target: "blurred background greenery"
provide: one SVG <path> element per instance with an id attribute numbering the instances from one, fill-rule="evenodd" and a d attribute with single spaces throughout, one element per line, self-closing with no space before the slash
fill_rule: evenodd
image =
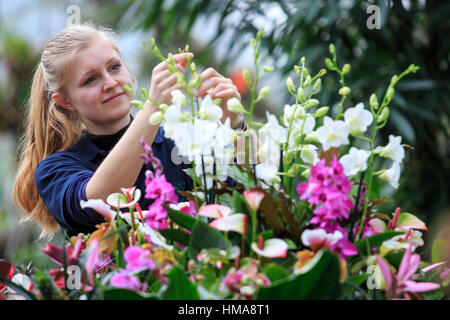
<path id="1" fill-rule="evenodd" d="M 6 0 L 0 0 L 0 113 L 1 180 L 0 191 L 0 256 L 19 264 L 34 259 L 37 265 L 47 264 L 39 250 L 45 242 L 37 239 L 36 226 L 18 225 L 18 215 L 12 204 L 11 188 L 14 178 L 16 141 L 23 131 L 22 108 L 28 96 L 33 69 L 46 42 L 66 25 L 67 9 L 70 5 L 78 5 L 81 10 L 81 22 L 88 21 L 111 27 L 119 33 L 121 49 L 132 72 L 137 76 L 140 86 L 148 87 L 151 71 L 158 61 L 142 49 L 141 41 L 154 37 L 163 53 L 174 52 L 188 44 L 195 55 L 195 63 L 201 67 L 210 66 L 232 78 L 244 67 L 253 68 L 249 41 L 260 27 L 264 27 L 261 54 L 264 64 L 275 66 L 274 73 L 262 79 L 261 85 L 270 85 L 272 89 L 270 97 L 257 105 L 256 117 L 263 118 L 266 110 L 281 116 L 285 104 L 294 103 L 285 88 L 283 79 L 289 75 L 294 78 L 293 66 L 304 56 L 308 67 L 314 73 L 325 67 L 324 58 L 329 56 L 328 47 L 331 42 L 336 46 L 339 64 L 350 63 L 352 67 L 346 82 L 353 90 L 345 106 L 350 107 L 361 101 L 367 106 L 370 94 L 374 92 L 382 98 L 392 75 L 400 73 L 412 63 L 420 66 L 420 71 L 401 81 L 390 107 L 391 114 L 388 126 L 379 133 L 377 144 L 386 145 L 390 134 L 403 136 L 402 142 L 413 148 L 407 149 L 399 189 L 395 190 L 384 184 L 376 184 L 375 191 L 378 197 L 388 197 L 392 199 L 379 209 L 385 213 L 392 213 L 396 205 L 426 221 L 432 232 L 449 213 L 450 165 L 450 117 L 450 40 L 450 2 L 434 0 L 398 0 L 394 1 L 322 0 L 256 1 L 244 0 L 140 0 L 52 1 L 48 0 L 20 1 L 20 15 L 27 11 L 51 9 L 58 19 L 47 19 L 40 15 L 36 26 L 42 42 L 38 43 L 17 33 L 18 24 L 6 23 Z M 329 72 L 323 79 L 323 91 L 319 97 L 322 105 L 328 105 L 335 111 L 338 101 L 338 77 Z M 381 29 L 369 29 L 367 7 L 372 4 L 380 6 Z M 430 232 L 424 234 L 425 243 L 436 234 Z M 249 100 L 248 93 L 243 95 L 244 103 Z M 44 26 L 53 20 L 52 28 Z"/>

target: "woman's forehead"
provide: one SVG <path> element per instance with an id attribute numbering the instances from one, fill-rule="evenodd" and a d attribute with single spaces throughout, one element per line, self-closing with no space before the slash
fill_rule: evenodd
<path id="1" fill-rule="evenodd" d="M 82 73 L 86 72 L 92 69 L 99 67 L 99 65 L 106 64 L 114 59 L 120 59 L 120 55 L 114 48 L 112 44 L 105 40 L 101 38 L 96 38 L 85 48 L 81 50 L 75 55 L 73 59 L 72 64 L 77 66 L 77 69 Z"/>

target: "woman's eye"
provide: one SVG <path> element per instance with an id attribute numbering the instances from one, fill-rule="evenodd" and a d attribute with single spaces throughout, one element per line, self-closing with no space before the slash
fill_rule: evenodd
<path id="1" fill-rule="evenodd" d="M 85 82 L 84 84 L 87 85 L 89 84 L 95 80 L 95 77 L 89 77 Z"/>
<path id="2" fill-rule="evenodd" d="M 119 70 L 121 66 L 120 64 L 115 64 L 112 66 L 112 70 Z"/>

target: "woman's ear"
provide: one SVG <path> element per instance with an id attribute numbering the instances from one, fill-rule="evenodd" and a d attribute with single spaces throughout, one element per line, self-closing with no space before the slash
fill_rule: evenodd
<path id="1" fill-rule="evenodd" d="M 55 103 L 61 107 L 67 110 L 75 110 L 75 108 L 59 93 L 54 93 L 53 95 L 52 93 L 52 98 Z"/>

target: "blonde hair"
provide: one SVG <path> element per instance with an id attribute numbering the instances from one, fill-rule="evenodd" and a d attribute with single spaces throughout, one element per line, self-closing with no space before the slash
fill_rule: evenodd
<path id="1" fill-rule="evenodd" d="M 52 99 L 52 94 L 59 92 L 64 94 L 64 73 L 72 57 L 81 50 L 89 46 L 93 39 L 100 37 L 108 41 L 116 51 L 120 54 L 116 43 L 117 37 L 111 29 L 97 27 L 91 24 L 84 24 L 69 27 L 60 32 L 50 40 L 43 51 L 40 62 L 34 74 L 30 97 L 25 111 L 27 115 L 25 124 L 26 130 L 20 141 L 18 151 L 20 155 L 18 170 L 13 192 L 15 205 L 22 217 L 22 221 L 31 220 L 37 221 L 42 228 L 41 237 L 47 236 L 52 237 L 59 229 L 59 225 L 44 203 L 37 190 L 34 176 L 38 164 L 50 154 L 67 149 L 78 141 L 81 135 L 82 123 L 77 113 L 58 106 Z M 24 217 L 22 209 L 29 215 Z"/>

